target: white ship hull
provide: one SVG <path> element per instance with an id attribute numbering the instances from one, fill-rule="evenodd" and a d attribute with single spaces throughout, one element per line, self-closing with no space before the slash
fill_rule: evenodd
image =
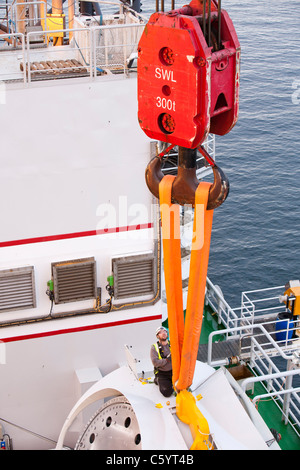
<path id="1" fill-rule="evenodd" d="M 97 286 L 101 288 L 103 304 L 108 296 L 106 290 L 107 278 L 111 273 L 111 260 L 115 257 L 153 252 L 156 228 L 153 216 L 151 196 L 145 187 L 144 171 L 150 156 L 150 143 L 139 128 L 137 121 L 136 79 L 122 77 L 100 77 L 94 82 L 84 79 L 77 81 L 39 82 L 26 89 L 17 84 L 6 84 L 6 105 L 2 106 L 1 121 L 2 135 L 7 136 L 2 145 L 1 193 L 3 203 L 1 209 L 1 248 L 0 269 L 4 270 L 34 265 L 36 288 L 36 308 L 1 312 L 1 323 L 17 323 L 1 329 L 2 352 L 0 400 L 2 404 L 1 419 L 6 420 L 5 431 L 13 437 L 14 448 L 48 449 L 53 447 L 53 442 L 38 436 L 56 440 L 62 425 L 71 407 L 81 395 L 83 389 L 124 362 L 125 358 L 123 344 L 130 344 L 148 349 L 153 341 L 153 332 L 161 322 L 162 310 L 159 290 L 153 303 L 150 296 L 143 298 L 149 305 L 129 309 L 75 316 L 70 318 L 24 323 L 26 321 L 49 316 L 50 302 L 46 294 L 47 282 L 51 277 L 51 263 L 60 261 L 94 257 L 97 263 Z M 94 310 L 95 299 L 54 305 L 52 315 Z M 22 426 L 36 435 L 23 431 Z"/>

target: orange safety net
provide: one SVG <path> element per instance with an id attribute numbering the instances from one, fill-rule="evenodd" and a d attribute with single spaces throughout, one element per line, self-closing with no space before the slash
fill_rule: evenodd
<path id="1" fill-rule="evenodd" d="M 180 224 L 180 206 L 171 202 L 172 185 L 175 177 L 168 175 L 161 180 L 159 188 L 160 205 L 162 224 L 162 234 L 164 258 L 164 266 L 170 340 L 172 349 L 173 384 L 177 391 L 188 389 L 192 385 L 197 356 L 202 324 L 205 292 L 213 215 L 213 210 L 207 210 L 207 205 L 210 183 L 202 182 L 198 185 L 195 195 L 195 205 L 193 235 L 191 250 L 189 281 L 186 316 L 184 322 L 182 291 L 181 259 Z"/>

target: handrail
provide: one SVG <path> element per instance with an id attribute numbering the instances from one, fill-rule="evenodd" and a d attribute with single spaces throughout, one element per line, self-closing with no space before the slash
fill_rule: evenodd
<path id="1" fill-rule="evenodd" d="M 268 398 L 276 397 L 280 395 L 285 395 L 295 393 L 299 393 L 300 391 L 300 387 L 295 387 L 297 388 L 291 388 L 283 390 L 271 392 L 264 394 L 256 395 L 252 400 L 253 403 L 255 404 L 261 400 Z"/>
<path id="2" fill-rule="evenodd" d="M 300 397 L 296 394 L 300 392 L 300 387 L 292 387 L 292 379 L 295 375 L 300 377 L 300 368 L 286 371 L 277 372 L 244 379 L 241 385 L 242 390 L 245 392 L 249 384 L 255 384 L 253 383 L 268 381 L 269 387 L 275 391 L 271 392 L 271 390 L 264 394 L 256 395 L 252 400 L 254 404 L 261 399 L 277 397 L 282 404 L 282 414 L 284 418 L 285 424 L 287 424 L 289 417 L 294 417 L 293 418 L 298 425 L 300 424 L 298 415 L 295 415 L 291 408 L 291 404 L 295 410 L 300 408 L 296 405 L 300 403 Z M 286 388 L 283 390 L 276 390 L 275 385 L 276 384 L 281 387 L 275 379 L 279 378 L 283 378 L 288 381 L 286 383 Z M 271 380 L 275 384 L 270 386 Z M 280 397 L 284 395 L 283 399 Z"/>
<path id="3" fill-rule="evenodd" d="M 40 5 L 45 6 L 45 2 L 42 0 L 33 0 L 35 1 L 31 1 L 21 2 L 15 1 L 11 4 L 12 10 L 12 20 L 14 21 L 15 25 L 20 22 L 24 21 L 24 18 L 20 19 L 17 19 L 16 9 L 18 6 L 22 6 L 23 10 L 27 8 L 29 7 L 27 6 L 33 5 L 31 6 Z M 40 17 L 37 17 L 31 19 L 33 20 L 42 20 L 46 23 L 46 17 L 47 15 L 46 8 L 44 8 L 44 15 Z"/>
<path id="4" fill-rule="evenodd" d="M 279 372 L 272 374 L 267 374 L 260 376 L 255 377 L 251 377 L 244 379 L 241 385 L 243 391 L 246 391 L 246 387 L 250 384 L 258 382 L 266 381 L 270 379 L 275 379 L 275 378 L 292 376 L 296 375 L 300 375 L 300 369 L 296 369 L 294 370 Z M 298 389 L 293 389 L 291 390 L 295 392 L 300 391 L 300 387 L 299 390 Z M 279 392 L 276 392 L 277 395 L 282 393 L 278 391 Z M 270 396 L 270 394 L 267 395 Z"/>
<path id="5" fill-rule="evenodd" d="M 263 374 L 263 370 L 267 369 L 272 376 L 268 378 L 269 382 L 268 389 L 271 384 L 270 381 L 274 381 L 280 388 L 282 385 L 278 383 L 276 374 L 281 374 L 285 377 L 286 383 L 286 389 L 292 388 L 292 390 L 291 393 L 284 397 L 283 408 L 283 413 L 286 417 L 285 420 L 287 424 L 287 417 L 289 413 L 290 401 L 291 394 L 295 401 L 296 399 L 299 405 L 300 399 L 296 394 L 295 396 L 296 390 L 292 386 L 292 377 L 294 374 L 287 372 L 293 370 L 291 366 L 293 362 L 293 356 L 289 357 L 287 364 L 287 371 L 281 371 L 275 364 L 257 341 L 255 337 L 251 339 L 253 343 L 260 352 L 261 356 L 256 352 L 255 348 L 251 348 L 252 351 L 250 364 L 260 373 L 259 377 L 263 380 L 263 377 L 269 374 Z M 296 368 L 295 374 L 300 376 L 300 369 Z M 299 418 L 297 417 L 296 419 L 299 425 Z M 271 374 L 270 370 L 276 370 Z M 272 385 L 273 390 L 275 390 L 274 385 Z M 295 403 L 292 405 L 296 406 Z"/>
<path id="6" fill-rule="evenodd" d="M 252 290 L 246 291 L 245 290 L 244 294 L 248 294 L 252 293 L 263 292 L 271 290 L 275 290 L 279 289 L 283 290 L 284 288 L 284 286 L 274 286 L 276 287 L 266 288 Z"/>
<path id="7" fill-rule="evenodd" d="M 282 411 L 286 424 L 289 418 L 293 417 L 299 426 L 299 417 L 295 415 L 291 406 L 297 409 L 297 402 L 299 405 L 300 399 L 297 393 L 300 392 L 300 387 L 292 387 L 292 376 L 300 376 L 300 368 L 290 368 L 293 361 L 293 355 L 286 354 L 265 328 L 263 324 L 256 324 L 254 325 L 244 325 L 235 328 L 227 329 L 228 333 L 233 332 L 238 332 L 241 334 L 242 330 L 257 329 L 261 331 L 258 335 L 263 334 L 269 342 L 271 347 L 276 350 L 277 354 L 287 362 L 287 370 L 281 372 L 270 358 L 268 353 L 270 349 L 266 352 L 254 336 L 249 336 L 251 340 L 249 348 L 250 353 L 249 360 L 250 366 L 258 371 L 259 375 L 254 377 L 244 378 L 241 387 L 244 393 L 250 384 L 267 381 L 269 392 L 261 396 L 271 398 L 276 395 L 284 395 L 284 399 L 279 399 L 282 404 Z M 208 339 L 208 365 L 215 367 L 218 366 L 225 366 L 229 364 L 228 358 L 215 361 L 212 360 L 212 353 L 213 337 L 227 331 L 225 330 L 211 332 Z M 276 391 L 276 385 L 281 389 L 282 385 L 277 379 L 284 377 L 287 381 L 285 391 Z M 264 374 L 265 370 L 269 372 Z M 270 371 L 275 370 L 275 372 Z"/>
<path id="8" fill-rule="evenodd" d="M 147 21 L 147 18 L 139 12 L 138 12 L 133 9 L 128 5 L 120 2 L 115 2 L 102 0 L 98 0 L 99 5 L 100 4 L 103 4 L 120 6 L 121 8 L 125 8 L 129 11 L 133 12 L 135 15 L 139 16 L 142 20 Z"/>
<path id="9" fill-rule="evenodd" d="M 209 290 L 213 292 L 217 298 L 218 300 L 218 306 L 223 313 L 227 316 L 226 326 L 228 327 L 229 322 L 233 322 L 235 325 L 240 320 L 239 316 L 235 313 L 234 309 L 232 309 L 225 299 L 220 294 L 208 277 L 207 277 L 206 281 L 208 288 L 209 286 L 208 293 L 209 294 Z M 222 330 L 222 334 L 227 332 L 232 331 L 232 328 L 228 328 L 227 330 Z M 208 301 L 209 302 L 210 302 L 209 295 L 206 297 Z M 227 311 L 229 313 L 226 313 L 226 309 Z"/>
<path id="10" fill-rule="evenodd" d="M 277 287 L 266 288 L 247 291 L 242 292 L 241 301 L 242 317 L 244 309 L 250 315 L 246 318 L 253 322 L 254 317 L 259 317 L 259 314 L 266 313 L 271 314 L 271 311 L 282 310 L 282 306 L 279 300 L 279 295 L 274 295 L 273 291 L 283 291 L 284 286 L 275 286 Z M 269 302 L 277 300 L 277 305 L 272 307 L 269 306 Z M 260 295 L 259 299 L 254 297 L 259 294 Z M 263 293 L 266 293 L 266 297 L 261 296 Z M 265 307 L 260 305 L 265 302 Z M 253 310 L 250 313 L 250 307 Z"/>
<path id="11" fill-rule="evenodd" d="M 106 44 L 102 46 L 96 46 L 96 33 L 101 31 L 112 30 L 117 29 L 115 30 L 141 29 L 145 27 L 145 24 L 141 23 L 131 23 L 127 24 L 118 24 L 95 26 L 91 27 L 92 41 L 91 40 L 92 51 L 93 73 L 95 77 L 97 74 L 97 59 L 96 55 L 98 49 L 106 51 L 107 48 L 115 47 L 117 48 L 122 47 L 123 49 L 124 55 L 122 64 L 117 64 L 123 67 L 125 72 L 127 68 L 126 59 L 126 48 L 132 46 L 136 45 L 137 49 L 137 43 L 128 44 L 125 42 L 121 44 L 109 45 L 111 44 Z M 105 66 L 105 67 L 109 68 L 109 64 L 100 64 Z"/>
<path id="12" fill-rule="evenodd" d="M 82 66 L 87 68 L 91 80 L 97 76 L 97 69 L 96 52 L 99 48 L 114 47 L 120 47 L 125 49 L 127 47 L 136 47 L 138 43 L 134 42 L 130 44 L 115 44 L 100 46 L 96 45 L 95 35 L 99 32 L 114 29 L 123 30 L 144 28 L 145 24 L 141 23 L 131 23 L 127 24 L 118 24 L 94 26 L 88 28 L 84 27 L 80 28 L 68 28 L 53 30 L 47 30 L 39 32 L 40 35 L 46 37 L 54 33 L 70 33 L 83 32 L 89 35 L 89 39 L 87 47 L 79 47 L 76 42 L 73 51 L 77 50 L 81 51 L 83 49 L 88 51 L 89 57 L 88 63 L 84 60 L 85 63 Z M 68 46 L 64 50 L 64 45 L 58 48 L 40 49 L 32 48 L 30 40 L 31 37 L 38 34 L 34 31 L 27 33 L 27 44 L 25 49 L 25 44 L 24 35 L 22 36 L 23 40 L 23 48 L 24 82 L 30 84 L 32 80 L 32 73 L 30 65 L 33 62 L 31 58 L 33 54 L 38 55 L 50 50 L 53 55 L 57 52 L 62 53 Z M 118 64 L 123 67 L 124 71 L 127 67 L 126 61 L 127 57 L 123 57 L 122 63 Z M 15 35 L 20 34 L 22 33 L 15 33 Z M 26 74 L 26 67 L 27 69 L 27 77 Z"/>
<path id="13" fill-rule="evenodd" d="M 227 303 L 224 298 L 213 285 L 209 279 L 207 279 L 207 300 L 213 309 L 217 307 L 216 313 L 218 313 L 218 321 L 226 328 L 231 326 L 237 326 L 239 323 L 244 324 L 252 325 L 255 323 L 262 323 L 267 319 L 273 319 L 285 308 L 280 301 L 280 291 L 282 292 L 284 288 L 283 286 L 279 286 L 242 292 L 241 301 L 241 306 L 237 308 L 231 308 Z M 260 294 L 267 293 L 266 297 L 253 298 L 250 294 Z M 272 292 L 278 290 L 278 295 Z M 234 313 L 239 313 L 239 317 Z"/>
<path id="14" fill-rule="evenodd" d="M 141 30 L 145 27 L 145 22 L 136 20 L 137 22 L 122 24 L 113 24 L 95 25 L 88 27 L 63 28 L 35 31 L 30 31 L 26 34 L 22 33 L 13 33 L 1 34 L 0 38 L 4 40 L 18 38 L 22 47 L 22 75 L 18 67 L 20 62 L 16 60 L 11 67 L 0 75 L 0 80 L 4 78 L 6 80 L 16 79 L 20 80 L 21 75 L 23 83 L 27 85 L 32 82 L 32 62 L 59 60 L 73 60 L 77 53 L 76 51 L 82 51 L 81 56 L 76 58 L 89 73 L 90 79 L 93 80 L 97 75 L 98 67 L 102 68 L 100 64 L 105 51 L 113 52 L 113 58 L 110 57 L 107 63 L 104 61 L 103 66 L 109 70 L 112 68 L 123 70 L 126 74 L 128 71 L 128 63 L 131 58 L 131 54 L 136 52 Z M 71 34 L 76 36 L 76 33 L 89 35 L 88 41 L 78 41 L 79 47 L 74 37 L 68 45 L 63 45 L 56 47 L 36 47 L 33 43 L 32 38 L 38 34 L 46 42 L 48 37 L 59 33 L 65 35 Z M 124 31 L 124 39 L 116 34 L 113 43 L 109 41 L 100 44 L 97 35 L 107 31 Z M 13 54 L 14 50 L 5 47 L 1 49 L 2 58 L 6 53 Z M 37 78 L 47 78 L 46 71 L 41 68 L 39 75 L 36 75 Z M 53 69 L 48 69 L 49 72 L 58 70 L 53 67 Z M 59 74 L 55 78 L 60 78 Z M 72 64 L 69 68 L 73 69 Z M 76 71 L 76 65 L 73 70 Z M 97 52 L 100 51 L 99 57 Z"/>
<path id="15" fill-rule="evenodd" d="M 8 33 L 6 34 L 1 34 L 0 39 L 6 39 L 17 38 L 21 39 L 22 56 L 23 68 L 23 79 L 25 85 L 26 83 L 26 77 L 25 62 L 26 64 L 25 57 L 25 37 L 23 33 Z M 10 51 L 8 50 L 4 50 L 3 53 L 10 53 Z M 0 78 L 1 80 L 1 75 Z"/>
<path id="16" fill-rule="evenodd" d="M 82 31 L 87 32 L 90 36 L 90 48 L 88 49 L 92 50 L 92 39 L 91 41 L 92 35 L 92 28 L 65 28 L 63 29 L 51 30 L 41 31 L 40 35 L 45 35 L 47 38 L 47 35 L 51 35 L 53 33 L 62 33 L 67 32 Z M 31 83 L 31 78 L 30 57 L 30 51 L 32 51 L 32 49 L 30 49 L 30 36 L 36 35 L 36 32 L 30 32 L 28 33 L 27 34 L 27 53 L 28 75 L 28 83 Z M 92 65 L 90 64 L 85 64 L 86 67 L 89 68 L 90 72 L 90 77 L 92 78 L 93 76 Z M 51 52 L 55 53 L 56 52 L 57 52 L 54 48 Z M 40 51 L 44 53 L 44 50 Z M 33 51 L 36 52 L 36 49 Z"/>

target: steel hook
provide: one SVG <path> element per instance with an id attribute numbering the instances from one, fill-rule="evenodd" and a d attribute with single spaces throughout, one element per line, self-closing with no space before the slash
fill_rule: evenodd
<path id="1" fill-rule="evenodd" d="M 196 174 L 196 155 L 197 149 L 189 149 L 182 147 L 178 147 L 178 172 L 173 184 L 172 191 L 172 202 L 181 205 L 187 204 L 194 205 L 195 197 L 195 192 L 200 182 L 199 181 Z M 218 167 L 214 161 L 206 151 L 202 145 L 198 149 L 212 167 L 214 177 L 214 181 L 210 189 L 207 207 L 208 211 L 214 209 L 220 206 L 227 198 L 229 191 L 229 182 L 223 171 Z M 159 184 L 164 175 L 161 169 L 162 165 L 162 159 L 160 155 L 153 158 L 149 163 L 146 169 L 145 175 L 146 183 L 151 193 L 157 198 L 159 198 Z"/>

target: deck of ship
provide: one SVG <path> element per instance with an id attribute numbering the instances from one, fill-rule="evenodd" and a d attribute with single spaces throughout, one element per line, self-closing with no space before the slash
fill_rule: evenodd
<path id="1" fill-rule="evenodd" d="M 260 325 L 260 319 L 253 320 L 252 336 L 246 330 L 244 335 L 230 337 L 223 325 L 219 324 L 216 312 L 210 306 L 206 306 L 204 314 L 197 360 L 207 363 L 227 365 L 229 370 L 239 383 L 248 378 L 263 376 L 267 371 L 262 368 L 263 361 L 272 373 L 276 372 L 276 366 L 272 362 L 283 361 L 279 356 L 281 351 L 288 354 L 295 349 L 295 342 L 285 341 L 283 347 L 271 347 L 260 327 L 255 328 L 255 325 Z M 253 382 L 245 391 L 249 397 L 255 404 L 268 427 L 277 431 L 281 437 L 279 444 L 282 450 L 300 450 L 299 403 L 299 394 L 297 385 L 298 375 L 293 376 L 294 392 L 290 393 L 293 403 L 289 419 L 285 418 L 286 403 L 284 395 L 271 397 L 275 390 L 282 391 L 286 386 L 287 377 L 283 377 L 271 386 L 269 385 L 270 396 L 267 398 L 268 389 L 263 382 Z M 263 322 L 263 328 L 272 339 L 276 339 L 276 329 L 274 319 L 270 318 Z M 251 339 L 255 332 L 255 340 L 258 344 L 256 361 L 252 358 Z M 213 332 L 215 340 L 209 347 L 209 337 Z M 295 374 L 299 373 L 299 369 L 295 368 Z"/>
<path id="2" fill-rule="evenodd" d="M 251 338 L 247 332 L 242 336 L 237 338 L 235 337 L 219 341 L 213 343 L 212 353 L 211 357 L 213 361 L 224 360 L 222 359 L 236 357 L 241 358 L 247 362 L 250 358 L 250 348 Z M 259 329 L 255 332 L 255 327 L 251 335 L 257 334 L 256 339 L 262 348 L 268 351 L 270 350 L 269 344 L 266 343 L 266 339 Z M 207 362 L 208 358 L 208 344 L 202 344 L 199 345 L 198 356 L 198 361 Z M 273 339 L 276 333 L 274 319 L 269 319 L 263 323 L 264 327 Z M 254 320 L 253 324 L 260 324 L 260 320 Z M 277 355 L 277 351 L 272 348 L 273 355 Z M 210 329 L 207 325 L 204 327 Z"/>

